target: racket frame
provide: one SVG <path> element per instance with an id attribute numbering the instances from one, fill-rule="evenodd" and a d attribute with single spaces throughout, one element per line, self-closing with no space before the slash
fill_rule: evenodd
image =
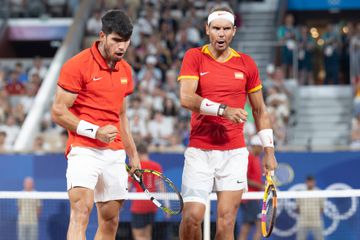
<path id="1" fill-rule="evenodd" d="M 268 238 L 271 234 L 276 221 L 277 200 L 277 193 L 275 185 L 272 179 L 273 172 L 274 171 L 270 172 L 266 175 L 266 186 L 263 199 L 261 215 L 261 229 L 263 237 Z M 267 213 L 266 215 L 268 197 L 270 192 L 271 192 L 273 196 L 272 201 L 273 206 L 272 215 L 270 221 L 270 226 L 267 226 L 266 222 L 267 218 Z"/>
<path id="2" fill-rule="evenodd" d="M 181 213 L 183 208 L 183 199 L 180 193 L 177 188 L 172 181 L 161 173 L 157 171 L 149 169 L 136 169 L 134 173 L 130 173 L 131 168 L 127 163 L 126 165 L 126 169 L 132 178 L 140 185 L 143 190 L 145 194 L 153 204 L 162 210 L 167 214 L 172 215 L 176 215 Z M 142 180 L 142 174 L 145 173 L 150 173 L 158 176 L 162 179 L 172 188 L 174 192 L 177 196 L 180 204 L 180 207 L 178 211 L 175 211 L 170 209 L 156 199 L 153 195 L 146 187 Z"/>

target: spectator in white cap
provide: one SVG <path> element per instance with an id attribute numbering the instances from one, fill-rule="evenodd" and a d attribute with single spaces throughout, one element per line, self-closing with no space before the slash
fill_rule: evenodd
<path id="1" fill-rule="evenodd" d="M 142 87 L 148 90 L 150 94 L 154 91 L 155 87 L 161 85 L 162 73 L 160 69 L 156 67 L 157 61 L 157 60 L 156 56 L 152 55 L 148 55 L 145 59 L 145 64 L 141 69 L 138 74 L 139 84 Z"/>

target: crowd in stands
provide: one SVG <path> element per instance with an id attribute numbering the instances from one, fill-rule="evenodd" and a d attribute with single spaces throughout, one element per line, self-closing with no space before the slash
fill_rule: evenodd
<path id="1" fill-rule="evenodd" d="M 22 18 L 55 17 L 66 17 L 73 16 L 80 2 L 79 0 L 8 0 L 8 6 L 2 6 L 4 7 L 8 7 L 9 11 L 7 11 L 8 17 L 15 18 Z"/>
<path id="2" fill-rule="evenodd" d="M 353 83 L 354 79 L 350 75 L 350 71 L 358 71 L 359 65 L 359 57 L 355 54 L 351 54 L 356 47 L 359 33 L 359 22 L 330 22 L 323 26 L 311 27 L 305 24 L 295 24 L 295 17 L 291 14 L 286 14 L 283 24 L 278 27 L 277 34 L 280 47 L 280 62 L 286 74 L 287 79 L 294 76 L 293 69 L 294 60 L 297 62 L 299 74 L 298 79 L 300 85 L 329 84 L 335 85 L 340 84 L 348 84 Z"/>
<path id="3" fill-rule="evenodd" d="M 125 9 L 134 21 L 134 29 L 130 46 L 125 57 L 133 69 L 133 76 L 135 83 L 135 91 L 128 99 L 128 107 L 127 114 L 135 141 L 148 143 L 150 151 L 183 151 L 189 139 L 190 112 L 179 106 L 179 85 L 177 78 L 181 65 L 182 58 L 186 50 L 192 47 L 198 47 L 207 43 L 204 26 L 206 17 L 210 9 L 217 4 L 223 4 L 238 10 L 237 1 L 203 0 L 199 1 L 173 0 L 166 1 L 146 0 L 97 0 L 91 16 L 86 23 L 86 37 L 84 43 L 84 48 L 89 46 L 96 39 L 101 28 L 101 17 L 104 12 L 110 9 L 117 8 Z M 317 78 L 314 73 L 313 58 L 313 51 L 320 46 L 313 37 L 307 26 L 295 26 L 293 15 L 289 15 L 285 18 L 285 22 L 278 30 L 279 41 L 284 45 L 281 51 L 281 66 L 276 66 L 270 63 L 267 69 L 267 76 L 262 76 L 265 100 L 271 117 L 275 135 L 275 142 L 279 147 L 287 144 L 287 130 L 290 119 L 294 87 L 286 79 L 292 76 L 291 67 L 293 60 L 292 44 L 297 44 L 299 51 L 299 84 L 315 84 Z M 41 58 L 35 57 L 31 67 L 24 67 L 20 61 L 10 69 L 0 68 L 0 152 L 12 151 L 14 141 L 29 110 L 42 81 L 46 75 L 47 68 L 42 63 Z M 46 113 L 40 127 L 40 131 L 33 144 L 32 151 L 39 153 L 50 151 L 61 152 L 64 148 L 66 137 L 66 132 L 51 121 L 50 113 Z M 332 37 L 334 31 L 329 27 L 327 33 L 320 36 L 323 40 L 324 58 L 327 44 L 333 46 L 333 53 L 338 52 L 341 60 L 342 41 L 347 41 L 348 48 L 357 53 L 357 62 L 360 58 L 360 24 L 356 24 L 356 28 L 347 27 L 347 31 Z M 357 109 L 354 119 L 352 139 L 360 145 L 360 72 L 358 63 L 358 68 L 352 68 L 357 73 L 352 73 L 352 83 L 357 87 L 355 91 L 355 109 Z M 245 125 L 244 131 L 248 140 L 256 133 L 254 121 L 249 113 L 249 118 Z M 346 83 L 345 77 L 340 75 L 337 69 L 337 73 L 326 73 L 324 83 L 340 83 L 334 76 L 341 77 L 342 83 Z M 246 111 L 251 112 L 250 106 L 246 104 Z M 79 1 L 67 1 L 77 5 Z M 241 21 L 236 21 L 239 29 Z M 237 20 L 241 19 L 237 12 Z M 342 67 L 338 61 L 338 69 Z"/>

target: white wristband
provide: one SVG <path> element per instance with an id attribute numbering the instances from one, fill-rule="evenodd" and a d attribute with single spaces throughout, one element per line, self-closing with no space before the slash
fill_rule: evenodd
<path id="1" fill-rule="evenodd" d="M 273 130 L 271 129 L 263 129 L 257 133 L 262 143 L 263 147 L 274 147 L 273 134 Z"/>
<path id="2" fill-rule="evenodd" d="M 88 122 L 84 120 L 80 120 L 80 121 L 77 127 L 76 132 L 77 134 L 88 137 L 94 139 L 96 138 L 96 133 L 99 127 L 99 126 L 96 125 Z"/>
<path id="3" fill-rule="evenodd" d="M 213 102 L 205 98 L 204 98 L 201 103 L 200 108 L 200 113 L 204 115 L 218 116 L 218 112 L 220 105 L 219 103 Z"/>

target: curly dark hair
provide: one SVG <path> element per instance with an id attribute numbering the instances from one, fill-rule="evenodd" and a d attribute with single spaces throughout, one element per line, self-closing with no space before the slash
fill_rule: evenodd
<path id="1" fill-rule="evenodd" d="M 118 34 L 122 37 L 126 39 L 130 39 L 133 29 L 133 25 L 131 20 L 127 14 L 120 10 L 110 10 L 101 18 L 102 24 L 102 30 L 106 35 L 110 34 L 114 32 Z"/>

